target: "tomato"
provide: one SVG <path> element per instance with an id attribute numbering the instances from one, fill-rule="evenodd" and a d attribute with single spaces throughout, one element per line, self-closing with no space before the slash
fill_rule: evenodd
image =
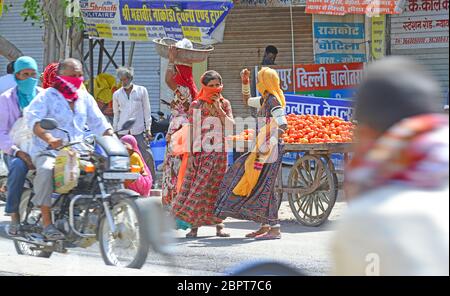
<path id="1" fill-rule="evenodd" d="M 304 144 L 308 144 L 309 143 L 308 139 L 304 138 L 301 138 L 299 141 L 299 143 Z"/>
<path id="2" fill-rule="evenodd" d="M 299 143 L 303 144 L 310 143 L 345 142 L 351 142 L 354 136 L 353 132 L 356 126 L 353 123 L 344 121 L 344 120 L 336 116 L 301 115 L 290 114 L 287 115 L 288 125 L 288 130 L 283 134 L 282 139 L 287 143 Z M 249 138 L 253 137 L 254 131 L 249 129 L 244 132 L 242 136 L 248 135 Z"/>

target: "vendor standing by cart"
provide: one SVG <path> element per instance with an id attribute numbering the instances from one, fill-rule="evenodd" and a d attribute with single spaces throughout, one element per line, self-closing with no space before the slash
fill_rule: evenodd
<path id="1" fill-rule="evenodd" d="M 258 81 L 257 88 L 263 97 L 250 98 L 250 73 L 246 68 L 242 73 L 242 90 L 244 102 L 251 107 L 258 109 L 258 118 L 263 120 L 266 125 L 258 127 L 258 134 L 255 147 L 252 151 L 239 158 L 227 173 L 221 185 L 215 212 L 216 216 L 222 219 L 229 217 L 245 220 L 251 220 L 262 224 L 260 229 L 245 236 L 249 238 L 254 238 L 259 240 L 276 239 L 281 238 L 280 227 L 278 216 L 278 212 L 281 201 L 281 195 L 275 194 L 275 185 L 278 173 L 281 166 L 284 145 L 280 138 L 287 128 L 287 121 L 285 117 L 285 99 L 284 94 L 280 87 L 280 80 L 276 71 L 265 66 L 258 74 Z"/>

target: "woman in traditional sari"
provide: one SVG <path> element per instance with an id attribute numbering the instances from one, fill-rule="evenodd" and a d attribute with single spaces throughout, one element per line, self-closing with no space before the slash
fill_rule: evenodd
<path id="1" fill-rule="evenodd" d="M 137 180 L 133 181 L 125 181 L 125 187 L 134 191 L 138 193 L 143 197 L 149 197 L 153 183 L 153 181 L 151 173 L 145 162 L 143 157 L 139 149 L 137 141 L 135 137 L 131 135 L 126 135 L 121 138 L 122 143 L 124 144 L 128 151 L 130 156 L 130 165 L 134 166 L 138 166 L 140 169 L 140 176 Z"/>
<path id="2" fill-rule="evenodd" d="M 234 121 L 230 102 L 222 97 L 221 93 L 223 88 L 221 75 L 214 71 L 208 71 L 201 77 L 202 88 L 196 100 L 192 103 L 190 111 L 190 123 L 194 131 L 192 151 L 189 155 L 189 161 L 180 191 L 172 203 L 172 214 L 179 220 L 189 223 L 191 227 L 191 231 L 185 237 L 196 238 L 199 226 L 216 225 L 216 235 L 220 237 L 229 237 L 229 234 L 223 232 L 222 220 L 214 215 L 214 208 L 219 190 L 219 186 L 225 174 L 227 167 L 227 153 L 225 149 L 225 138 L 224 127 L 230 127 L 234 126 Z M 201 130 L 201 135 L 196 135 L 196 129 Z"/>
<path id="3" fill-rule="evenodd" d="M 189 107 L 193 100 L 197 95 L 197 89 L 195 85 L 192 71 L 192 67 L 184 65 L 175 65 L 175 61 L 177 54 L 176 47 L 171 47 L 169 51 L 169 63 L 166 75 L 166 83 L 174 92 L 175 97 L 171 104 L 171 113 L 172 115 L 167 135 L 167 146 L 166 155 L 164 163 L 162 186 L 162 201 L 165 206 L 170 207 L 173 199 L 177 193 L 177 186 L 178 176 L 183 157 L 183 155 L 175 155 L 172 150 L 171 139 L 174 134 L 182 128 L 182 126 L 189 123 L 188 116 Z"/>
<path id="4" fill-rule="evenodd" d="M 258 109 L 258 118 L 264 122 L 264 126 L 258 126 L 258 134 L 255 149 L 239 158 L 227 173 L 221 185 L 215 212 L 217 216 L 223 219 L 230 217 L 243 220 L 251 220 L 262 224 L 260 229 L 247 235 L 248 238 L 265 239 L 281 239 L 280 227 L 278 216 L 278 212 L 282 197 L 274 192 L 276 179 L 280 168 L 284 146 L 280 138 L 287 128 L 287 121 L 285 117 L 285 98 L 280 86 L 280 80 L 276 71 L 269 68 L 263 68 L 258 74 L 258 83 L 257 88 L 263 97 L 250 98 L 249 72 L 246 68 L 242 73 L 243 95 L 244 102 L 248 105 Z"/>

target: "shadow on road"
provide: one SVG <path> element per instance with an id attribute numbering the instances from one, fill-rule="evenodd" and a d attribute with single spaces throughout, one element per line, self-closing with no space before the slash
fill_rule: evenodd
<path id="1" fill-rule="evenodd" d="M 6 232 L 6 226 L 9 225 L 9 222 L 5 221 L 4 222 L 0 222 L 0 238 L 2 238 L 6 239 L 11 240 L 11 239 L 7 233 Z"/>
<path id="2" fill-rule="evenodd" d="M 187 247 L 192 248 L 196 248 L 217 247 L 223 247 L 241 245 L 252 243 L 258 243 L 254 239 L 250 239 L 242 237 L 243 238 L 218 238 L 214 236 L 207 236 L 203 237 L 199 237 L 195 239 L 182 239 L 176 242 L 179 246 L 184 243 L 190 243 Z"/>
<path id="3" fill-rule="evenodd" d="M 327 231 L 332 231 L 335 221 L 329 221 L 325 222 L 322 226 L 318 227 L 309 227 L 301 225 L 294 221 L 281 221 L 281 229 L 282 233 L 290 233 L 294 234 L 301 233 L 309 233 Z M 259 228 L 259 224 L 249 221 L 226 221 L 225 224 L 227 228 L 232 229 L 236 229 L 249 230 L 249 232 L 254 231 Z"/>

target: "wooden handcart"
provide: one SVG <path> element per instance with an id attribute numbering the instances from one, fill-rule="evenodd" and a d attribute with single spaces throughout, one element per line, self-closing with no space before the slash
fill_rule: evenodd
<path id="1" fill-rule="evenodd" d="M 290 207 L 298 222 L 306 226 L 320 226 L 327 220 L 334 206 L 338 196 L 338 191 L 342 186 L 339 176 L 343 174 L 343 170 L 337 170 L 331 159 L 332 154 L 340 153 L 344 154 L 344 162 L 347 163 L 349 154 L 352 150 L 353 144 L 349 143 L 328 143 L 324 144 L 285 144 L 284 153 L 294 152 L 298 153 L 297 158 L 291 169 L 287 180 L 287 184 L 283 184 L 283 170 L 281 169 L 278 177 L 276 189 L 277 194 L 287 194 Z"/>
<path id="2" fill-rule="evenodd" d="M 297 157 L 289 173 L 286 185 L 283 181 L 283 169 L 280 170 L 276 183 L 275 193 L 284 195 L 286 194 L 292 211 L 298 222 L 306 226 L 320 226 L 327 220 L 334 206 L 338 196 L 339 189 L 342 189 L 342 181 L 343 170 L 337 170 L 331 159 L 332 154 L 344 154 L 344 163 L 348 162 L 349 154 L 353 148 L 353 143 L 324 143 L 322 144 L 285 144 L 283 154 L 294 152 L 297 153 Z M 252 143 L 248 141 L 235 140 L 228 143 L 236 147 L 238 145 L 246 151 L 249 151 Z"/>

